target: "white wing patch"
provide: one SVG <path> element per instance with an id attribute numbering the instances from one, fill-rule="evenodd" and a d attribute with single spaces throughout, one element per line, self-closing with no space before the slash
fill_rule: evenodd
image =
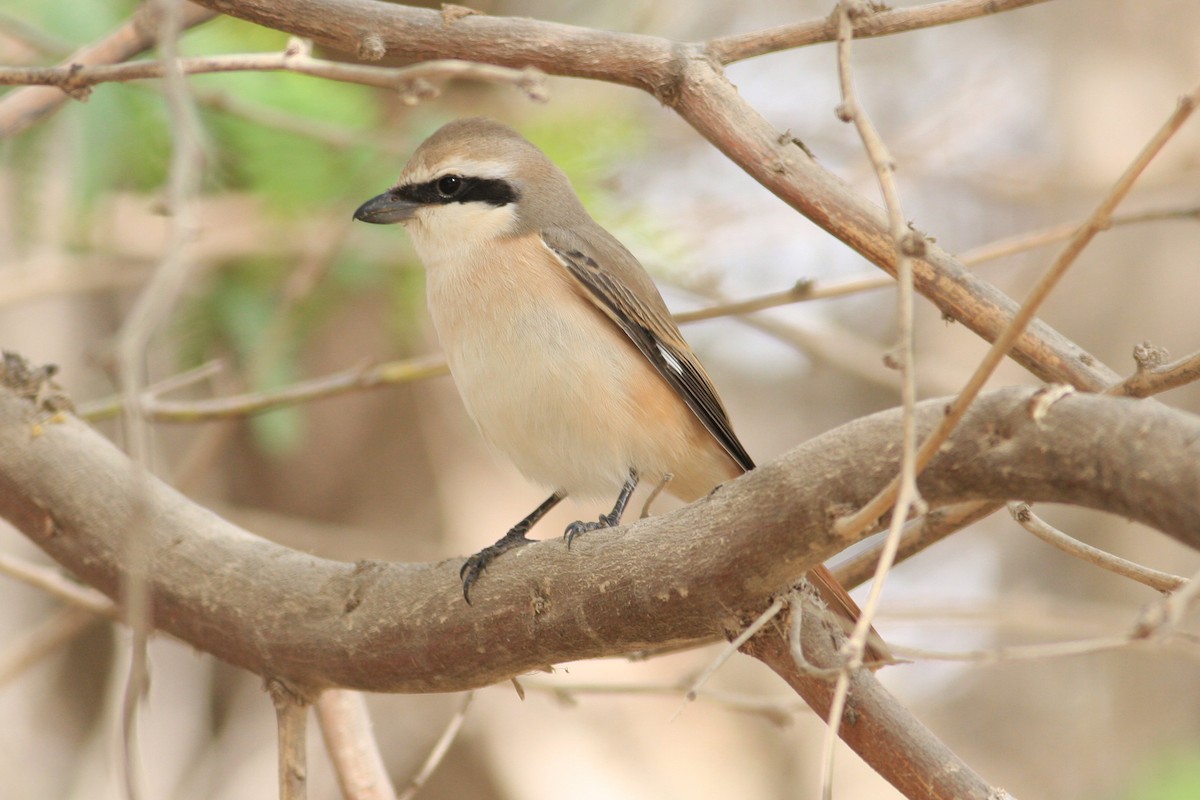
<path id="1" fill-rule="evenodd" d="M 678 360 L 675 355 L 660 342 L 655 342 L 656 348 L 667 366 L 676 374 L 683 375 L 684 371 L 683 367 Z"/>

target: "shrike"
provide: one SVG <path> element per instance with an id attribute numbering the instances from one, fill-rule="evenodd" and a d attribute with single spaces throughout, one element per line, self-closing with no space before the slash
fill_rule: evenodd
<path id="1" fill-rule="evenodd" d="M 451 373 L 469 414 L 489 444 L 510 458 L 527 478 L 554 490 L 551 496 L 497 542 L 468 559 L 461 569 L 464 597 L 495 557 L 526 542 L 529 529 L 568 494 L 584 499 L 617 496 L 615 507 L 594 522 L 574 522 L 565 531 L 567 543 L 583 532 L 617 525 L 639 478 L 665 484 L 665 490 L 689 503 L 755 466 L 736 435 L 709 376 L 677 328 L 653 281 L 627 249 L 588 215 L 564 174 L 535 146 L 506 125 L 477 117 L 448 123 L 419 146 L 393 188 L 358 207 L 354 218 L 375 224 L 404 223 L 427 273 L 427 300 Z M 835 612 L 852 620 L 860 613 L 855 603 L 822 565 L 808 575 Z"/>

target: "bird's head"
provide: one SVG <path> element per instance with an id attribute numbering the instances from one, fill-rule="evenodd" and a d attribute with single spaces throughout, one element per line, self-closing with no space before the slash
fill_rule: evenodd
<path id="1" fill-rule="evenodd" d="M 482 118 L 467 118 L 448 123 L 419 145 L 394 187 L 366 202 L 355 211 L 354 219 L 377 224 L 404 223 L 424 259 L 465 247 L 487 246 L 488 242 L 554 225 L 569 226 L 584 212 L 566 176 L 535 146 L 507 125 Z"/>

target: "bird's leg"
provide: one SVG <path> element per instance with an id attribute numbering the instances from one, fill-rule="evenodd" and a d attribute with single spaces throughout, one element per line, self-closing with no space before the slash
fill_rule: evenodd
<path id="1" fill-rule="evenodd" d="M 636 469 L 631 469 L 612 510 L 609 514 L 602 514 L 597 522 L 590 522 L 576 521 L 567 526 L 564 536 L 569 549 L 575 537 L 585 532 L 617 526 L 620 521 L 630 497 L 638 484 L 639 478 Z"/>
<path id="2" fill-rule="evenodd" d="M 460 570 L 464 598 L 470 605 L 469 590 L 490 563 L 497 557 L 507 551 L 529 543 L 526 533 L 543 517 L 567 495 L 561 491 L 553 494 L 511 529 L 500 539 L 467 559 Z"/>

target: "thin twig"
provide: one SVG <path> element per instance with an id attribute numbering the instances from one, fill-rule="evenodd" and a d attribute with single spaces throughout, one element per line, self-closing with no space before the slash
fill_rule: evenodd
<path id="1" fill-rule="evenodd" d="M 620 684 L 614 683 L 558 683 L 525 678 L 521 682 L 525 689 L 550 694 L 565 704 L 575 704 L 575 695 L 660 695 L 674 697 L 686 694 L 694 682 L 690 679 L 675 683 L 654 683 L 644 682 Z M 702 687 L 696 690 L 698 700 L 708 701 L 732 711 L 763 717 L 774 724 L 782 726 L 787 724 L 798 714 L 808 707 L 793 697 L 774 698 Z"/>
<path id="2" fill-rule="evenodd" d="M 826 284 L 810 279 L 799 280 L 791 288 L 739 301 L 723 301 L 706 308 L 683 312 L 674 315 L 675 321 L 681 324 L 729 316 L 737 316 L 776 307 L 815 300 L 836 298 L 895 286 L 896 282 L 890 275 L 869 274 Z M 1047 245 L 1068 238 L 1078 230 L 1084 221 L 1054 225 L 1026 232 L 984 244 L 961 253 L 959 257 L 963 265 L 974 266 Z M 1110 220 L 1109 228 L 1169 220 L 1200 222 L 1200 207 L 1184 207 L 1115 215 Z"/>
<path id="3" fill-rule="evenodd" d="M 1093 654 L 1128 648 L 1138 643 L 1136 637 L 1126 634 L 1079 640 L 1054 642 L 1042 644 L 1006 646 L 997 648 L 962 651 L 945 651 L 897 645 L 893 648 L 897 654 L 914 661 L 966 662 L 984 664 L 991 664 L 1014 661 L 1040 660 Z"/>
<path id="4" fill-rule="evenodd" d="M 1085 224 L 1086 220 L 1075 222 L 1062 223 L 1022 233 L 984 244 L 960 254 L 960 259 L 964 265 L 972 266 L 1051 244 L 1070 238 Z M 1189 206 L 1182 208 L 1173 208 L 1113 215 L 1109 220 L 1105 230 L 1121 227 L 1161 221 L 1182 221 L 1195 222 L 1200 221 L 1200 207 Z"/>
<path id="5" fill-rule="evenodd" d="M 1200 98 L 1200 86 L 1180 99 L 1175 110 L 1134 159 L 1055 261 L 1040 278 L 1005 329 L 996 339 L 964 388 L 950 405 L 944 419 L 922 445 L 918 455 L 918 472 L 925 467 L 949 436 L 985 383 L 1033 318 L 1039 308 L 1083 250 L 1099 232 L 1107 227 L 1113 210 L 1125 197 L 1144 170 L 1191 114 Z M 838 520 L 835 525 L 839 534 L 849 537 L 871 525 L 888 510 L 896 496 L 901 480 L 897 478 L 856 513 Z"/>
<path id="6" fill-rule="evenodd" d="M 823 797 L 832 799 L 832 773 L 835 747 L 849 691 L 851 674 L 861 668 L 867 640 L 871 633 L 871 621 L 878 607 L 886 577 L 895 559 L 904 523 L 911 509 L 925 510 L 916 485 L 916 430 L 913 409 L 916 402 L 914 339 L 914 310 L 913 257 L 924 254 L 925 240 L 907 225 L 894 175 L 894 162 L 883 141 L 859 102 L 854 87 L 851 59 L 854 19 L 870 16 L 873 9 L 857 0 L 842 0 L 837 7 L 837 68 L 842 99 L 838 111 L 840 119 L 854 124 L 875 172 L 882 192 L 894 247 L 898 293 L 897 309 L 899 342 L 895 360 L 901 375 L 902 426 L 901 461 L 895 513 L 888 531 L 869 593 L 853 632 L 839 649 L 847 655 L 844 668 L 839 672 L 827 719 L 828 727 L 824 740 L 821 783 Z"/>
<path id="7" fill-rule="evenodd" d="M 10 643 L 0 655 L 0 688 L 25 670 L 72 640 L 97 619 L 96 615 L 82 607 L 69 605 L 59 609 L 49 617 L 24 632 Z"/>
<path id="8" fill-rule="evenodd" d="M 462 704 L 450 721 L 422 766 L 410 781 L 404 791 L 399 795 L 398 800 L 411 800 L 424 785 L 427 780 L 443 759 L 450 746 L 454 742 L 466 718 L 466 714 L 474 698 L 474 691 L 465 693 Z"/>
<path id="9" fill-rule="evenodd" d="M 396 795 L 374 735 L 365 697 L 362 693 L 341 689 L 330 689 L 322 693 L 315 702 L 318 722 L 344 798 L 348 800 L 395 800 Z"/>
<path id="10" fill-rule="evenodd" d="M 393 90 L 400 92 L 404 103 L 411 104 L 437 96 L 437 90 L 428 81 L 457 79 L 481 80 L 515 86 L 536 102 L 548 99 L 544 73 L 534 68 L 516 69 L 455 59 L 436 60 L 406 67 L 385 67 L 329 61 L 311 57 L 309 44 L 294 38 L 283 52 L 221 55 L 177 59 L 176 65 L 182 74 L 189 75 L 227 72 L 282 71 Z M 168 62 L 155 60 L 91 66 L 83 66 L 73 63 L 56 67 L 0 67 L 0 85 L 41 85 L 58 87 L 72 96 L 81 97 L 93 86 L 102 83 L 164 78 L 168 73 Z"/>
<path id="11" fill-rule="evenodd" d="M 1079 541 L 1047 523 L 1032 512 L 1029 504 L 1013 502 L 1007 505 L 1011 515 L 1026 530 L 1065 553 L 1099 567 L 1147 585 L 1161 592 L 1172 592 L 1182 587 L 1186 582 L 1185 578 L 1156 570 L 1125 559 Z"/>
<path id="12" fill-rule="evenodd" d="M 1166 352 L 1143 343 L 1134 349 L 1134 356 L 1137 367 L 1134 374 L 1109 388 L 1105 393 L 1111 395 L 1143 398 L 1200 380 L 1200 351 L 1170 363 L 1162 363 L 1167 357 Z"/>
<path id="13" fill-rule="evenodd" d="M 869 38 L 948 24 L 1038 3 L 1046 0 L 949 0 L 910 8 L 883 11 L 854 20 L 852 33 L 855 38 Z M 747 34 L 732 35 L 713 39 L 708 42 L 708 53 L 722 65 L 787 49 L 836 40 L 838 36 L 838 25 L 834 15 L 823 19 L 779 27 Z"/>
<path id="14" fill-rule="evenodd" d="M 730 316 L 737 316 L 786 305 L 820 299 L 829 299 L 891 286 L 895 283 L 889 276 L 880 276 L 874 274 L 823 285 L 808 279 L 799 280 L 790 289 L 766 294 L 740 301 L 724 301 L 706 308 L 677 313 L 673 316 L 676 322 L 682 324 Z"/>
<path id="15" fill-rule="evenodd" d="M 68 42 L 48 33 L 9 13 L 0 11 L 0 34 L 11 39 L 18 41 L 27 47 L 38 51 L 45 56 L 60 57 L 69 52 L 72 46 Z"/>
<path id="16" fill-rule="evenodd" d="M 888 692 L 868 670 L 860 670 L 853 675 L 854 705 L 841 729 L 843 740 L 871 766 L 890 781 L 905 798 L 998 798 L 1003 797 L 958 756 L 941 742 Z M 799 668 L 786 632 L 790 626 L 786 620 L 779 625 L 769 626 L 746 644 L 745 652 L 762 661 L 782 678 L 824 719 L 828 716 L 832 692 L 832 683 Z M 801 636 L 807 659 L 818 668 L 840 668 L 844 660 L 824 620 L 813 614 L 804 614 Z"/>
<path id="17" fill-rule="evenodd" d="M 279 389 L 241 394 L 207 400 L 181 401 L 164 400 L 152 394 L 144 398 L 143 405 L 147 417 L 159 422 L 190 423 L 236 418 L 281 407 L 333 396 L 356 390 L 410 382 L 448 374 L 448 368 L 442 356 L 423 356 L 410 359 L 389 362 L 372 367 L 360 367 L 305 381 L 301 381 Z M 113 416 L 120 409 L 113 398 L 79 405 L 79 415 L 91 422 Z"/>
<path id="18" fill-rule="evenodd" d="M 934 543 L 990 515 L 1004 505 L 990 501 L 972 501 L 936 509 L 906 523 L 896 557 L 898 563 L 926 549 Z M 866 582 L 874 575 L 884 544 L 881 540 L 873 544 L 841 562 L 831 569 L 838 581 L 847 587 L 854 587 Z"/>
<path id="19" fill-rule="evenodd" d="M 1189 608 L 1200 598 L 1200 570 L 1187 579 L 1186 583 L 1176 591 L 1146 607 L 1135 622 L 1132 634 L 1135 638 L 1148 638 L 1159 636 L 1176 628 Z"/>
<path id="20" fill-rule="evenodd" d="M 240 118 L 259 126 L 270 128 L 314 140 L 339 150 L 367 147 L 398 155 L 410 153 L 413 147 L 407 137 L 395 135 L 392 129 L 366 130 L 284 110 L 280 108 L 248 100 L 232 92 L 200 89 L 196 91 L 197 102 L 205 108 Z"/>
<path id="21" fill-rule="evenodd" d="M 694 702 L 699 691 L 724 663 L 764 626 L 783 609 L 785 602 L 784 598 L 778 596 L 767 609 L 761 614 L 724 648 L 697 677 L 690 685 L 684 696 L 684 701 L 677 710 L 672 718 L 678 717 L 687 703 Z"/>
<path id="22" fill-rule="evenodd" d="M 192 200 L 198 189 L 202 150 L 200 129 L 176 55 L 185 17 L 178 3 L 171 0 L 156 0 L 159 48 L 163 58 L 166 95 L 172 146 L 165 201 L 171 215 L 169 243 L 158 267 L 137 298 L 116 339 L 117 382 L 122 396 L 122 420 L 130 457 L 138 467 L 129 490 L 128 534 L 123 543 L 127 571 L 123 578 L 123 616 L 131 631 L 131 657 L 122 707 L 122 771 L 127 797 L 137 800 L 142 794 L 136 729 L 139 705 L 148 685 L 147 647 L 152 614 L 148 577 L 150 554 L 146 531 L 150 524 L 149 509 L 151 454 L 150 430 L 141 409 L 142 391 L 147 382 L 146 364 L 151 338 L 175 306 L 190 276 L 190 265 L 183 253 L 195 227 Z"/>
<path id="23" fill-rule="evenodd" d="M 30 563 L 0 551 L 0 573 L 10 576 L 72 605 L 109 619 L 117 619 L 119 613 L 114 603 L 100 591 L 74 582 L 63 575 L 59 570 Z"/>
<path id="24" fill-rule="evenodd" d="M 71 69 L 74 65 L 87 66 L 122 61 L 150 48 L 156 43 L 159 30 L 153 19 L 155 4 L 150 3 L 142 5 L 131 19 L 107 36 L 73 53 L 61 69 Z M 0 139 L 13 136 L 45 118 L 58 109 L 69 99 L 68 95 L 52 87 L 34 86 L 15 91 L 0 98 Z M 190 3 L 181 3 L 180 29 L 188 29 L 215 17 L 215 12 Z"/>
<path id="25" fill-rule="evenodd" d="M 305 800 L 307 793 L 307 753 L 306 742 L 308 707 L 306 699 L 278 679 L 269 679 L 265 685 L 275 707 L 277 724 L 279 793 L 280 800 Z"/>
<path id="26" fill-rule="evenodd" d="M 844 664 L 830 667 L 820 667 L 810 662 L 804 651 L 802 639 L 802 629 L 807 616 L 804 612 L 804 606 L 811 601 L 799 592 L 793 592 L 789 608 L 791 619 L 788 641 L 791 654 L 796 666 L 804 673 L 812 677 L 827 681 L 837 681 L 846 671 Z"/>

